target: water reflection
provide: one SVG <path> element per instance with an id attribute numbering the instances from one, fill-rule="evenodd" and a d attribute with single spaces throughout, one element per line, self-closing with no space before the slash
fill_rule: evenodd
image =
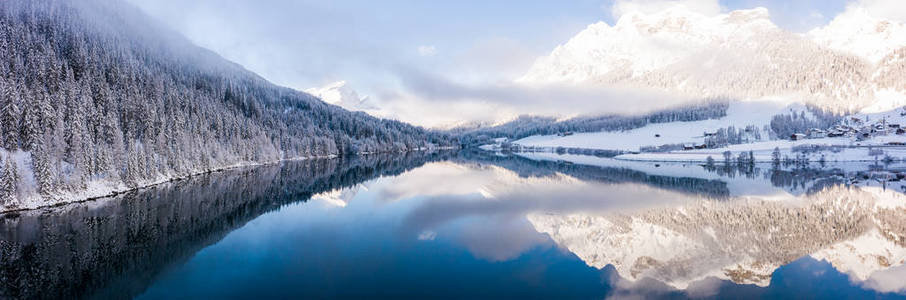
<path id="1" fill-rule="evenodd" d="M 373 156 L 351 160 L 313 160 L 224 172 L 177 182 L 106 200 L 6 215 L 0 221 L 0 298 L 32 298 L 71 299 L 91 296 L 104 299 L 133 297 L 141 293 L 163 271 L 184 262 L 201 249 L 216 242 L 229 232 L 264 213 L 297 201 L 308 199 L 311 194 L 352 186 L 379 176 L 396 175 L 430 161 L 446 159 L 442 154 L 400 156 Z"/>
<path id="2" fill-rule="evenodd" d="M 201 298 L 374 297 L 531 298 L 710 297 L 733 298 L 864 297 L 903 298 L 906 282 L 906 196 L 894 180 L 877 181 L 876 174 L 895 174 L 898 167 L 861 164 L 792 169 L 753 166 L 734 169 L 678 164 L 634 163 L 603 158 L 549 154 L 505 155 L 467 152 L 360 158 L 355 161 L 311 161 L 206 176 L 107 201 L 94 202 L 5 217 L 0 233 L 0 265 L 4 282 L 2 297 L 78 298 L 82 297 Z"/>

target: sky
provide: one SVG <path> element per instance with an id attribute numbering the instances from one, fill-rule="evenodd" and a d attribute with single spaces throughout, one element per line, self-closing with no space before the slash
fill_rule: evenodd
<path id="1" fill-rule="evenodd" d="M 426 126 L 448 125 L 467 116 L 476 120 L 500 118 L 500 111 L 491 111 L 482 103 L 497 101 L 494 97 L 512 98 L 534 96 L 526 100 L 528 107 L 544 98 L 530 91 L 512 91 L 508 84 L 527 71 L 536 58 L 546 55 L 590 24 L 601 21 L 613 24 L 623 11 L 653 9 L 673 0 L 496 0 L 419 1 L 411 0 L 152 0 L 128 0 L 201 46 L 210 49 L 280 85 L 302 90 L 344 80 L 360 94 L 366 95 L 399 114 L 391 117 Z M 825 24 L 847 8 L 848 0 L 679 0 L 702 11 L 724 12 L 737 9 L 767 7 L 776 25 L 800 33 Z M 581 98 L 592 92 L 578 91 L 565 98 Z M 452 93 L 461 97 L 439 97 L 443 93 Z M 892 0 L 859 0 L 865 2 L 888 2 Z M 563 91 L 547 91 L 543 96 Z M 619 96 L 620 91 L 605 91 Z"/>

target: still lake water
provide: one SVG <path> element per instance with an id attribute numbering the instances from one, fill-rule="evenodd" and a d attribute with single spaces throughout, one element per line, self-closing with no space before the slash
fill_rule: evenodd
<path id="1" fill-rule="evenodd" d="M 109 199 L 5 215 L 0 220 L 0 298 L 195 299 L 242 298 L 554 298 L 558 299 L 647 298 L 906 298 L 906 195 L 899 181 L 883 181 L 905 166 L 872 163 L 803 167 L 748 166 L 729 168 L 679 164 L 632 163 L 594 157 L 548 154 L 501 154 L 462 152 L 360 157 L 348 160 L 314 160 L 223 172 L 176 182 Z"/>

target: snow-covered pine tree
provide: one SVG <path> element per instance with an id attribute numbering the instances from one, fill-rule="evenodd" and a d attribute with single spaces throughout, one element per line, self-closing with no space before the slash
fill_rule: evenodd
<path id="1" fill-rule="evenodd" d="M 2 140 L 0 146 L 10 151 L 18 150 L 19 146 L 19 126 L 20 111 L 17 103 L 19 100 L 15 92 L 15 88 L 8 81 L 0 82 L 0 84 L 3 84 L 0 99 L 0 128 Z"/>
<path id="2" fill-rule="evenodd" d="M 39 137 L 40 133 L 39 134 L 40 118 L 39 111 L 35 101 L 37 101 L 30 96 L 24 96 L 25 101 L 22 110 L 19 128 L 19 132 L 22 150 L 30 151 L 36 143 L 36 141 Z M 28 92 L 22 95 L 29 95 Z"/>
<path id="3" fill-rule="evenodd" d="M 8 207 L 15 202 L 18 193 L 17 188 L 18 177 L 16 167 L 11 157 L 7 156 L 3 161 L 3 169 L 0 178 L 0 204 Z"/>
<path id="4" fill-rule="evenodd" d="M 38 139 L 31 152 L 32 168 L 38 192 L 45 196 L 49 195 L 56 191 L 56 187 L 58 176 L 54 163 L 55 158 L 51 156 L 48 148 L 50 135 L 42 135 L 42 137 Z"/>

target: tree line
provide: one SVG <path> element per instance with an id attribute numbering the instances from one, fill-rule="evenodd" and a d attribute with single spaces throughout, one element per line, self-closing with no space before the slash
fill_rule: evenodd
<path id="1" fill-rule="evenodd" d="M 637 116 L 621 115 L 583 116 L 560 121 L 552 117 L 530 116 L 521 116 L 515 120 L 497 126 L 478 128 L 453 130 L 459 134 L 459 140 L 465 145 L 478 145 L 490 143 L 493 138 L 506 137 L 513 140 L 535 135 L 549 135 L 573 132 L 592 132 L 629 130 L 643 127 L 649 124 L 677 122 L 682 121 L 698 121 L 725 117 L 729 106 L 729 99 L 711 99 L 701 103 L 675 108 L 661 110 Z"/>

